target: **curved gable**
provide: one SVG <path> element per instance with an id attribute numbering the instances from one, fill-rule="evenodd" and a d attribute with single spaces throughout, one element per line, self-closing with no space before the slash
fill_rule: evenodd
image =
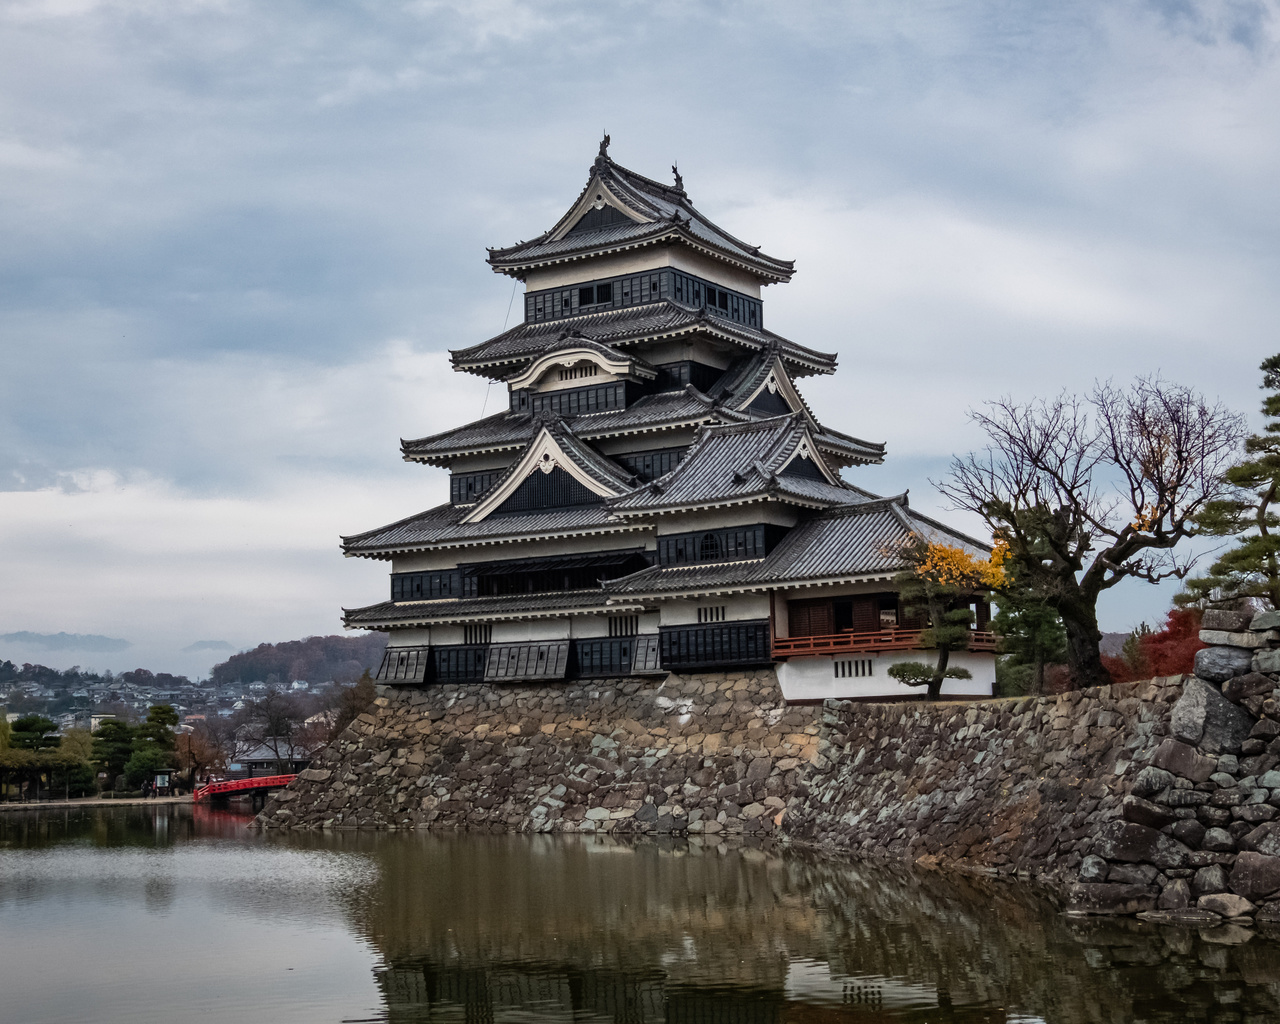
<path id="1" fill-rule="evenodd" d="M 517 464 L 476 505 L 463 519 L 462 523 L 477 523 L 493 515 L 505 515 L 537 509 L 578 507 L 599 503 L 624 491 L 622 483 L 607 483 L 600 478 L 599 467 L 588 467 L 556 439 L 550 428 L 543 427 Z"/>

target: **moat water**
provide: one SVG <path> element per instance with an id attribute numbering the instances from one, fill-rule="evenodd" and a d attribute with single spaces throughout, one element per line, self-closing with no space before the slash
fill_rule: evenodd
<path id="1" fill-rule="evenodd" d="M 1228 926 L 1206 931 L 1062 916 L 1050 902 L 1015 885 L 834 860 L 778 847 L 560 837 L 389 834 L 264 835 L 248 829 L 249 815 L 176 805 L 0 814 L 0 1022 L 235 1022 L 581 1022 L 725 1024 L 945 1022 L 1268 1022 L 1280 1020 L 1280 936 Z"/>

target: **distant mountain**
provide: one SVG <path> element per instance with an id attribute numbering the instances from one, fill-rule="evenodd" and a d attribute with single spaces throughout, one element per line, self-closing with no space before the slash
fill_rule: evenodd
<path id="1" fill-rule="evenodd" d="M 357 679 L 366 670 L 374 670 L 379 666 L 386 643 L 385 635 L 373 633 L 357 636 L 335 636 L 309 637 L 303 640 L 261 645 L 254 649 L 233 655 L 212 669 L 211 677 L 216 684 L 266 682 L 274 681 L 284 685 L 296 680 L 305 680 L 315 685 L 329 681 L 348 682 Z"/>
<path id="2" fill-rule="evenodd" d="M 222 640 L 203 640 L 192 643 L 182 649 L 184 653 L 194 653 L 204 651 L 231 651 L 235 648 L 229 643 Z"/>
<path id="3" fill-rule="evenodd" d="M 0 642 L 4 642 L 53 651 L 79 651 L 95 653 L 106 653 L 119 652 L 127 649 L 133 645 L 127 640 L 97 635 L 70 634 L 63 632 L 47 634 L 22 631 L 0 635 Z"/>

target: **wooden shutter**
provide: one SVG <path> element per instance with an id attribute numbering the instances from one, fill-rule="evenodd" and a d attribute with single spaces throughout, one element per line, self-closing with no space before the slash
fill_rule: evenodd
<path id="1" fill-rule="evenodd" d="M 834 613 L 831 599 L 812 599 L 814 600 L 792 601 L 788 602 L 788 632 L 791 637 L 808 636 L 824 636 L 834 634 Z"/>
<path id="2" fill-rule="evenodd" d="M 868 632 L 880 629 L 879 618 L 879 602 L 877 598 L 867 597 L 865 598 L 855 598 L 852 603 L 852 614 L 851 629 L 855 632 Z"/>

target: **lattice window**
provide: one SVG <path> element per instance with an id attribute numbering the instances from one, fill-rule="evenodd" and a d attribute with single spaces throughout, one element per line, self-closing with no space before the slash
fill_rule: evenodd
<path id="1" fill-rule="evenodd" d="M 833 664 L 835 678 L 862 678 L 871 677 L 874 673 L 874 659 L 848 659 L 846 660 L 836 660 Z"/>
<path id="2" fill-rule="evenodd" d="M 706 623 L 721 622 L 726 620 L 726 616 L 727 606 L 721 605 L 715 606 L 702 606 L 698 608 L 698 623 Z"/>
<path id="3" fill-rule="evenodd" d="M 492 643 L 492 624 L 474 624 L 464 626 L 464 643 L 468 645 L 485 644 Z"/>
<path id="4" fill-rule="evenodd" d="M 613 637 L 620 637 L 633 636 L 638 634 L 639 615 L 611 616 L 608 621 L 608 636 Z"/>

